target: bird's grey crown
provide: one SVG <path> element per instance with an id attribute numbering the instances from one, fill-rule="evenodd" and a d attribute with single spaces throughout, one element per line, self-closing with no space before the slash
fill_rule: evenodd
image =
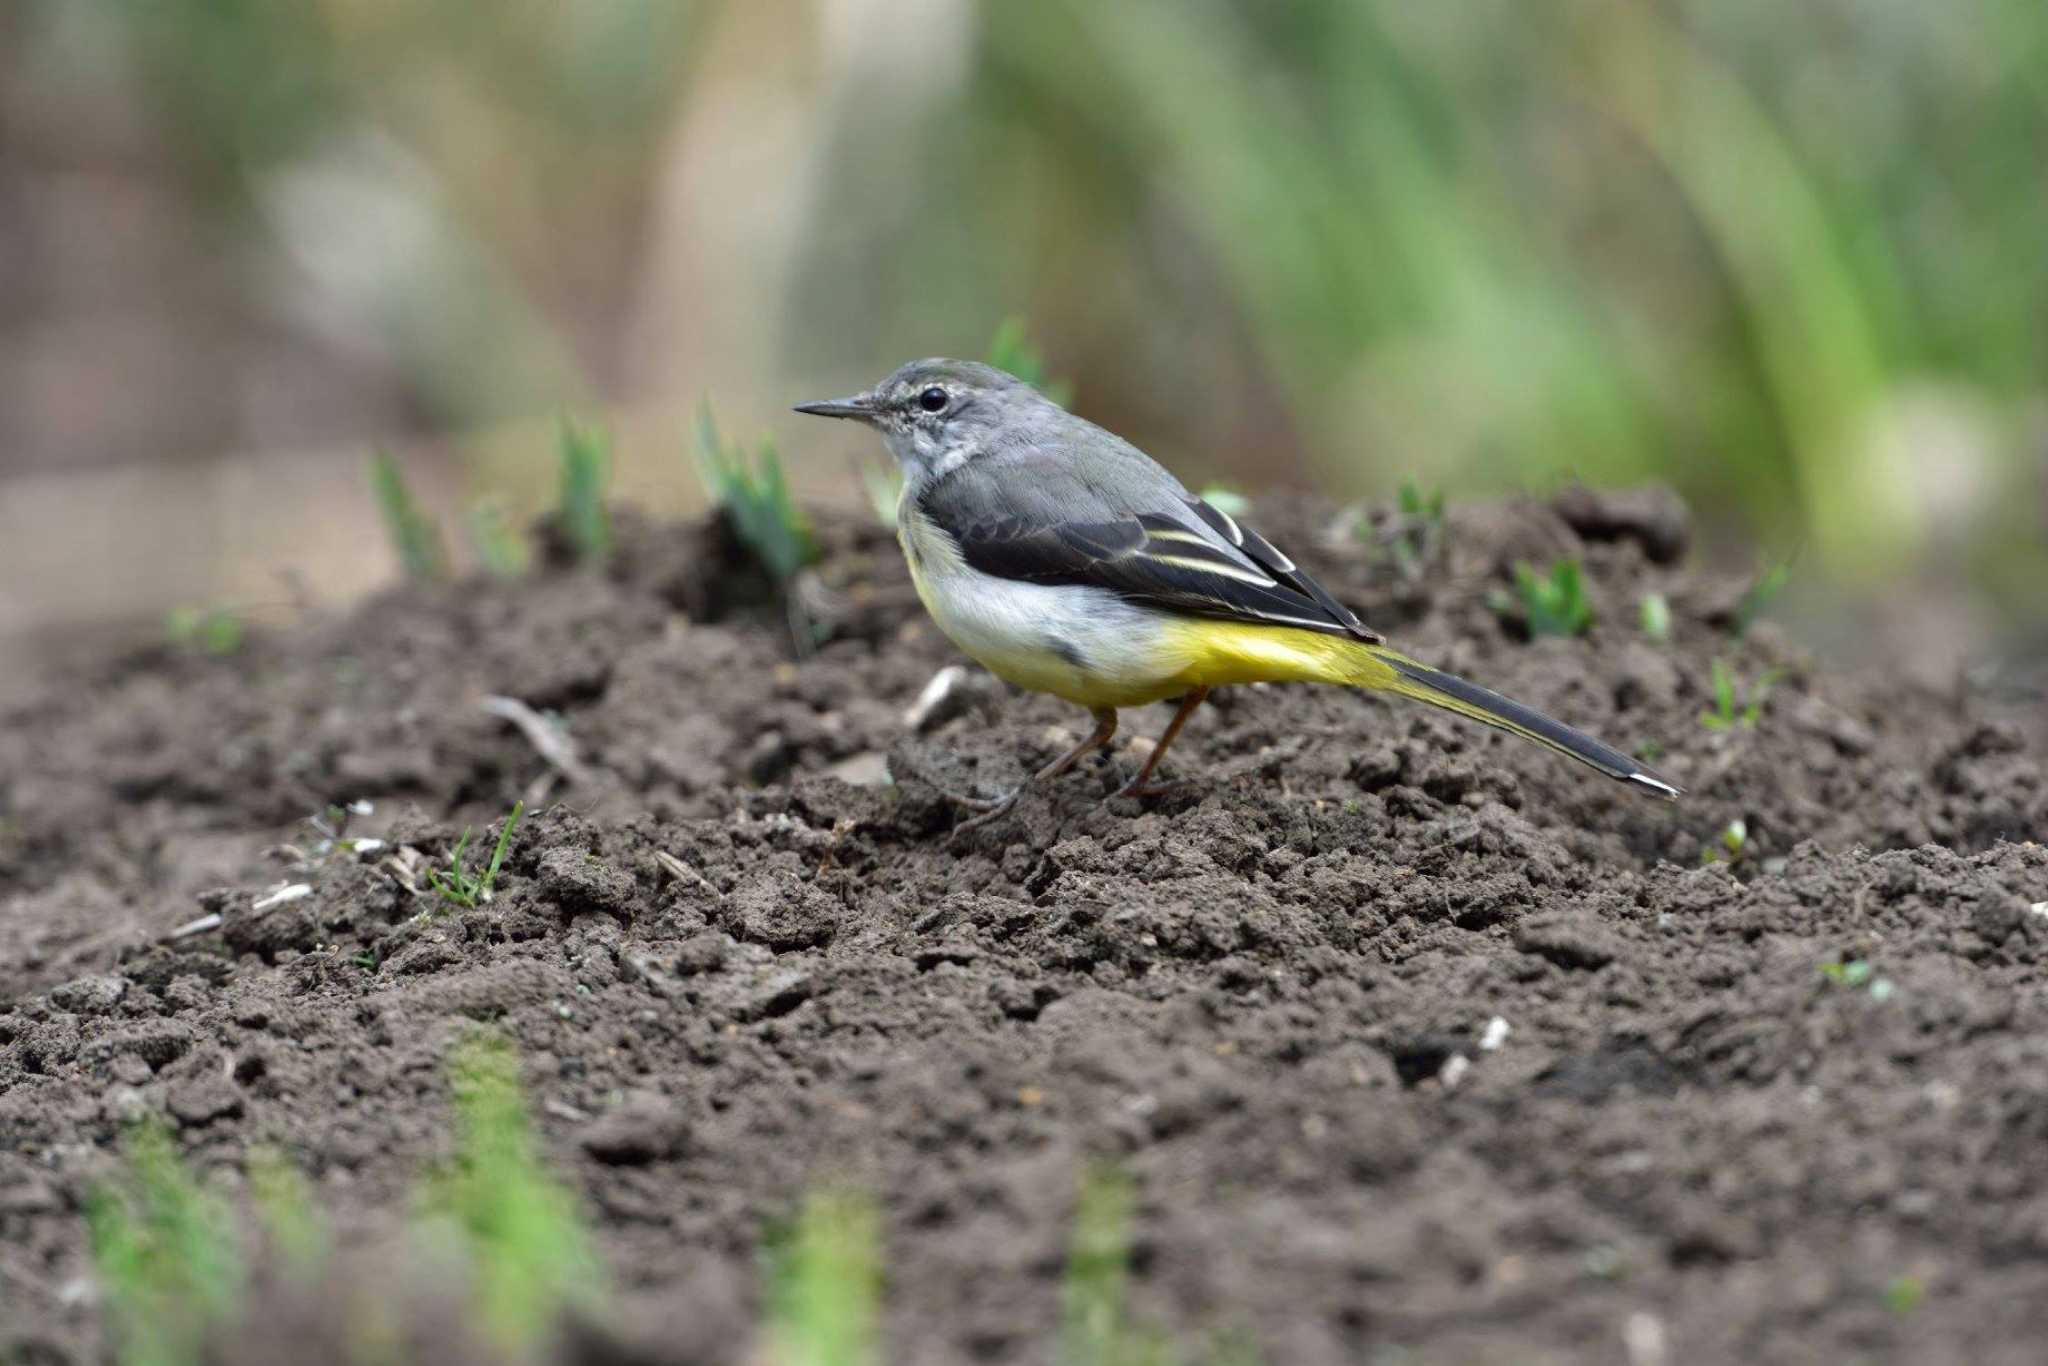
<path id="1" fill-rule="evenodd" d="M 906 362 L 875 387 L 878 394 L 889 395 L 917 392 L 932 384 L 1001 393 L 1016 390 L 1029 390 L 1030 386 L 1006 372 L 984 363 L 936 357 Z"/>

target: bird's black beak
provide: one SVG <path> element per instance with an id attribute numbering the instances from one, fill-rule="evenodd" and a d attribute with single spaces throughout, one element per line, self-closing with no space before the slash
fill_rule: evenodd
<path id="1" fill-rule="evenodd" d="M 796 412 L 824 417 L 841 418 L 870 419 L 876 415 L 875 401 L 870 394 L 858 394 L 846 398 L 831 400 L 801 403 L 794 406 Z"/>

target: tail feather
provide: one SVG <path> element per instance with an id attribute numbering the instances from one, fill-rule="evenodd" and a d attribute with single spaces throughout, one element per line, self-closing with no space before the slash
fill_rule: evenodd
<path id="1" fill-rule="evenodd" d="M 1391 671 L 1391 679 L 1377 672 L 1369 684 L 1438 707 L 1539 743 L 1612 777 L 1668 800 L 1676 800 L 1682 790 L 1639 762 L 1601 742 L 1516 701 L 1451 674 L 1432 669 L 1384 647 L 1364 646 L 1359 648 Z"/>

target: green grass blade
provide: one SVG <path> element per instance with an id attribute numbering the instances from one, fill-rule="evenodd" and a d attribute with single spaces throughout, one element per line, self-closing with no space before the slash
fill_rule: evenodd
<path id="1" fill-rule="evenodd" d="M 246 1272 L 226 1205 L 202 1188 L 184 1166 L 162 1123 L 150 1121 L 133 1130 L 124 1144 L 128 1165 L 124 1180 L 93 1192 L 86 1210 L 96 1269 L 107 1299 L 121 1366 L 186 1366 L 196 1361 L 206 1330 L 230 1318 L 239 1308 Z"/>
<path id="2" fill-rule="evenodd" d="M 523 800 L 516 801 L 504 824 L 488 865 L 478 885 L 477 894 L 478 900 L 488 900 L 514 834 L 523 813 Z"/>
<path id="3" fill-rule="evenodd" d="M 452 1223 L 471 1264 L 479 1314 L 500 1345 L 512 1353 L 532 1350 L 568 1306 L 596 1302 L 601 1290 L 600 1266 L 572 1195 L 547 1172 L 531 1127 L 514 1051 L 501 1040 L 480 1036 L 459 1047 L 450 1064 L 458 1146 L 452 1163 L 428 1184 L 426 1206 Z"/>
<path id="4" fill-rule="evenodd" d="M 611 461 L 609 443 L 601 433 L 582 429 L 565 420 L 559 435 L 559 493 L 557 513 L 561 531 L 578 556 L 588 562 L 603 561 L 612 549 L 612 535 L 605 495 Z"/>
<path id="5" fill-rule="evenodd" d="M 305 1175 L 279 1149 L 264 1147 L 251 1152 L 246 1170 L 250 1193 L 271 1249 L 282 1259 L 290 1274 L 301 1281 L 311 1281 L 327 1261 L 330 1245 L 326 1224 Z"/>
<path id="6" fill-rule="evenodd" d="M 1135 1195 L 1129 1177 L 1117 1169 L 1106 1167 L 1092 1171 L 1082 1180 L 1062 1294 L 1062 1320 L 1058 1361 L 1061 1366 L 1119 1366 L 1128 1359 L 1130 1344 L 1126 1315 L 1130 1230 Z"/>
<path id="7" fill-rule="evenodd" d="M 879 1361 L 879 1318 L 881 1287 L 879 1217 L 871 1200 L 852 1191 L 825 1189 L 809 1195 L 782 1246 L 771 1255 L 772 1287 L 770 1311 L 775 1366 L 871 1366 Z"/>
<path id="8" fill-rule="evenodd" d="M 447 559 L 439 527 L 419 506 L 406 481 L 402 467 L 389 451 L 378 451 L 372 465 L 373 486 L 386 532 L 406 577 L 424 582 L 447 577 Z"/>

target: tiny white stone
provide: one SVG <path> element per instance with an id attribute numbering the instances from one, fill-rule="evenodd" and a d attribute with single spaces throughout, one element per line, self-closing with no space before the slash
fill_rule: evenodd
<path id="1" fill-rule="evenodd" d="M 1646 1311 L 1638 1311 L 1629 1315 L 1624 1323 L 1622 1333 L 1626 1353 L 1631 1366 L 1662 1366 L 1668 1359 L 1667 1341 L 1664 1326 L 1660 1318 Z"/>
<path id="2" fill-rule="evenodd" d="M 254 902 L 250 908 L 252 912 L 264 912 L 311 895 L 312 889 L 309 884 L 298 883 L 294 884 L 281 884 L 265 896 Z"/>
<path id="3" fill-rule="evenodd" d="M 2028 907 L 2031 915 L 2048 919 L 2048 900 L 2033 903 Z"/>
<path id="4" fill-rule="evenodd" d="M 918 730 L 952 691 L 966 676 L 965 667 L 958 665 L 947 665 L 936 672 L 928 682 L 916 700 L 903 714 L 904 725 L 913 730 Z"/>
<path id="5" fill-rule="evenodd" d="M 1456 1087 L 1471 1065 L 1469 1060 L 1464 1054 L 1453 1054 L 1445 1061 L 1438 1075 L 1438 1079 L 1445 1090 Z"/>
<path id="6" fill-rule="evenodd" d="M 1505 1043 L 1512 1031 L 1511 1027 L 1504 1017 L 1496 1015 L 1490 1019 L 1485 1027 L 1478 1045 L 1479 1049 L 1484 1052 L 1496 1051 Z"/>

